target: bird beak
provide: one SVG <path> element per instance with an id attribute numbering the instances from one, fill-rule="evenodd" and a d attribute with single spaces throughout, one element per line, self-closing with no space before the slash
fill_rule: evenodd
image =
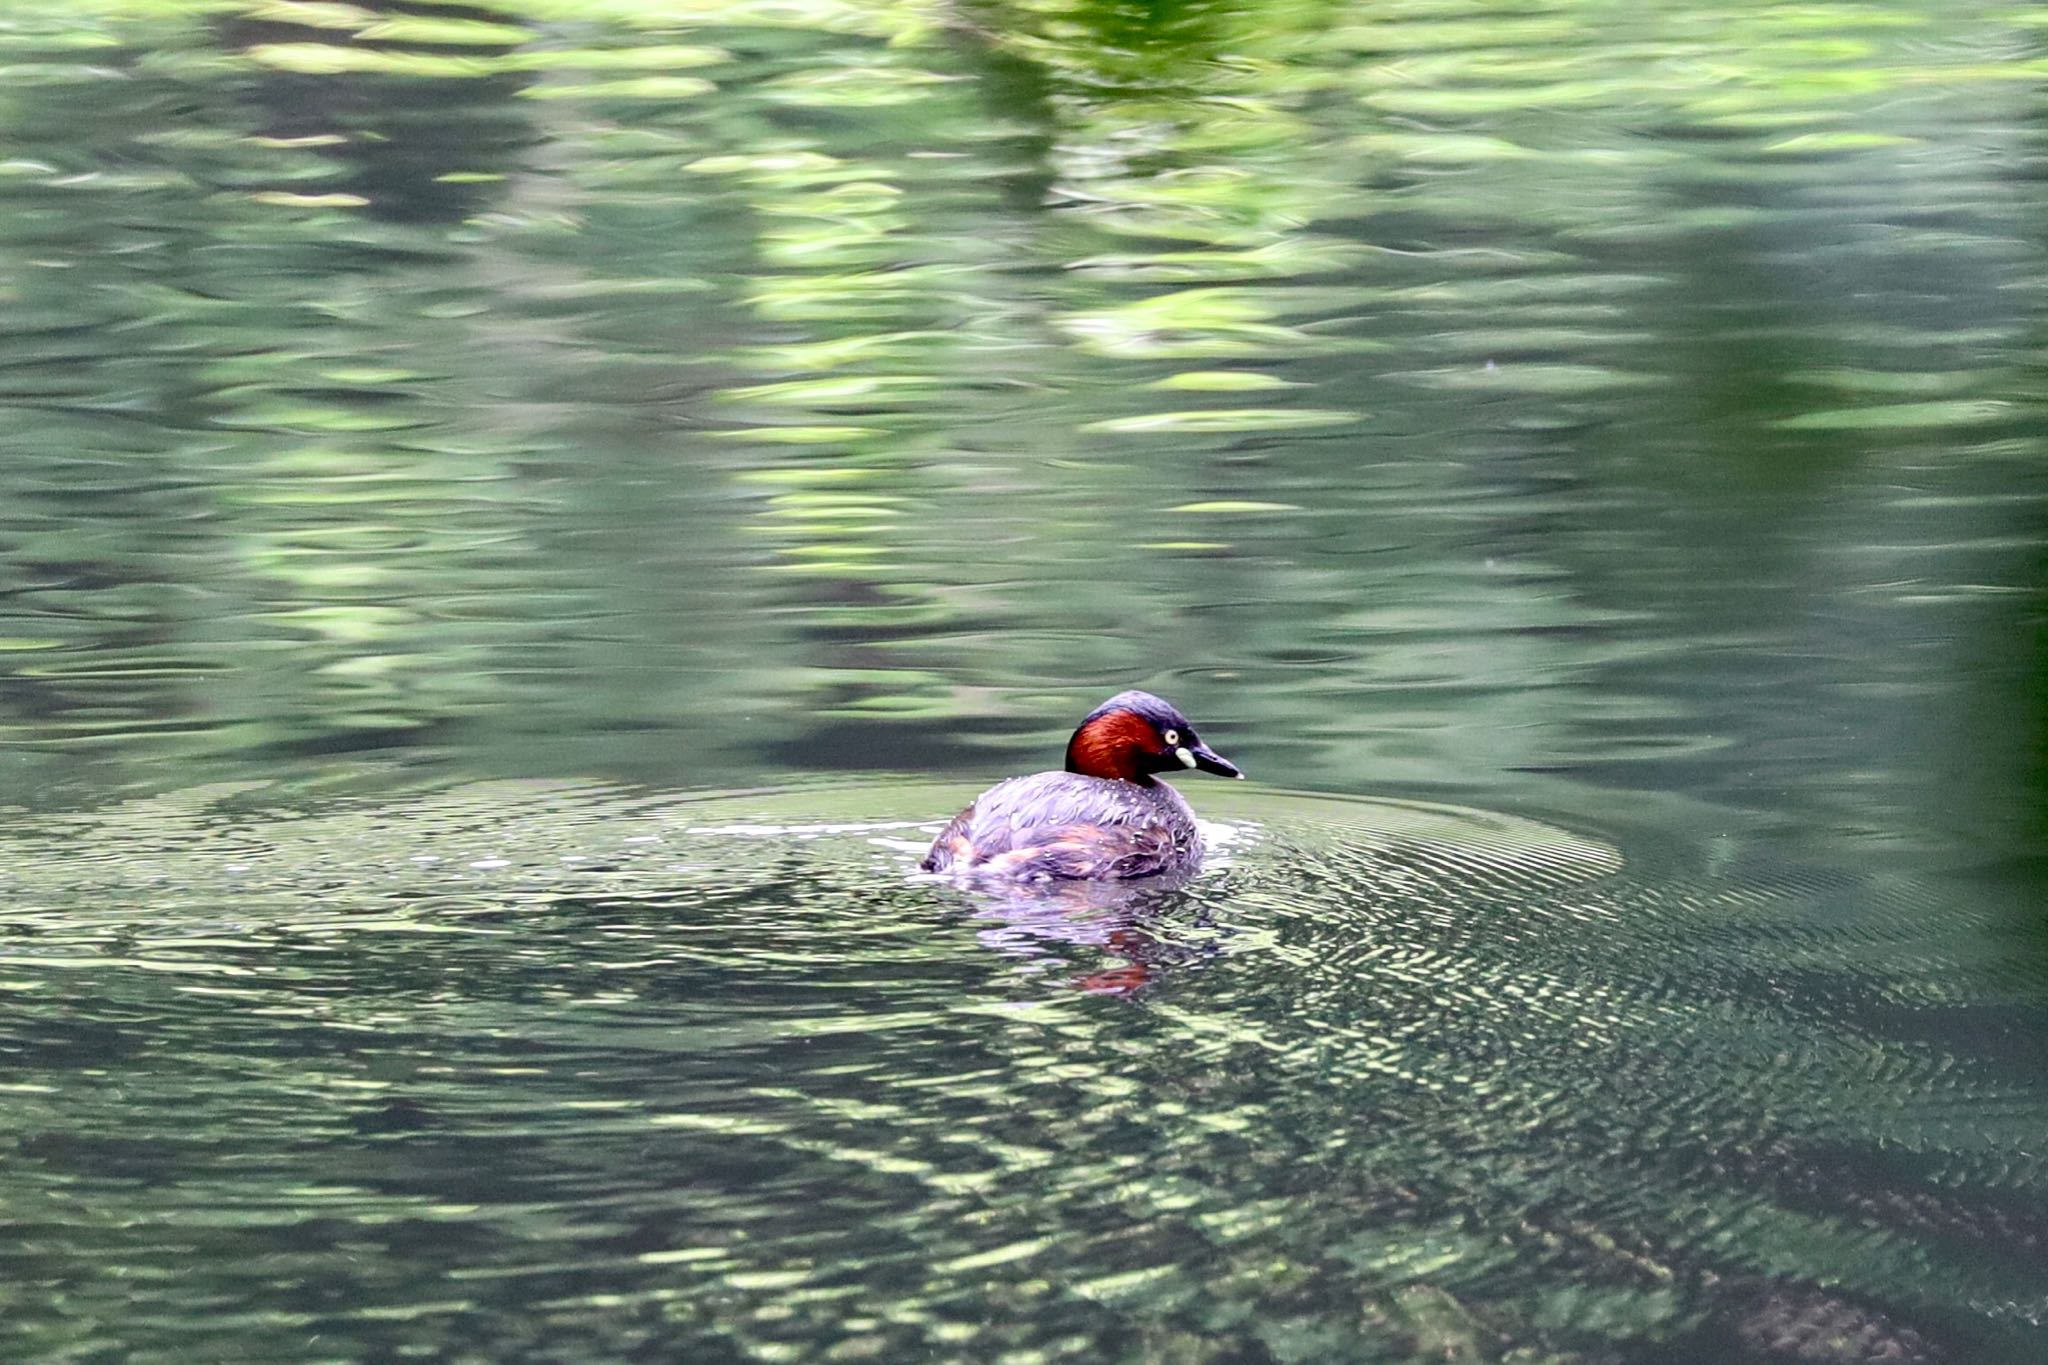
<path id="1" fill-rule="evenodd" d="M 1204 743 L 1200 743 L 1181 751 L 1188 756 L 1182 760 L 1197 769 L 1231 778 L 1243 778 L 1244 774 L 1234 765 L 1220 756 Z"/>

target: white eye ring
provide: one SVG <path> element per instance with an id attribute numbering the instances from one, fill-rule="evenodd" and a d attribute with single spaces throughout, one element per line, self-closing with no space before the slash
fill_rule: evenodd
<path id="1" fill-rule="evenodd" d="M 1178 731 L 1170 728 L 1163 732 L 1162 738 L 1169 747 L 1178 745 L 1180 738 Z"/>

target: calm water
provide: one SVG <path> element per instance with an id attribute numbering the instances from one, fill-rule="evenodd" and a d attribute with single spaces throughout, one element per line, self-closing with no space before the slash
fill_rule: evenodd
<path id="1" fill-rule="evenodd" d="M 2048 1343 L 2048 22 L 2030 5 L 1476 3 L 509 0 L 505 5 L 21 1 L 0 23 L 0 1095 L 0 1343 L 17 1360 L 1508 1362 L 2036 1362 Z M 1186 886 L 976 898 L 912 875 L 930 831 L 989 779 L 1048 766 L 1080 713 L 1131 684 L 1171 695 L 1257 783 L 1186 782 L 1218 853 Z"/>

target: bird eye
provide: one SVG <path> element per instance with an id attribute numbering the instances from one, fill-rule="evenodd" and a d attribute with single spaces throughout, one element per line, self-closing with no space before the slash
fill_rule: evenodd
<path id="1" fill-rule="evenodd" d="M 1170 746 L 1178 745 L 1180 739 L 1179 732 L 1175 729 L 1169 728 L 1163 732 L 1162 737 L 1165 743 Z"/>

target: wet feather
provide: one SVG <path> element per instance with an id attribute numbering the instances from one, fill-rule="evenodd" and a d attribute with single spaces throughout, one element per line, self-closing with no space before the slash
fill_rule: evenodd
<path id="1" fill-rule="evenodd" d="M 938 837 L 922 865 L 933 872 L 983 871 L 992 876 L 1093 879 L 1138 877 L 1187 866 L 1200 859 L 1201 841 L 1191 808 L 1169 784 L 1142 785 L 1053 770 L 998 783 L 958 815 Z"/>

